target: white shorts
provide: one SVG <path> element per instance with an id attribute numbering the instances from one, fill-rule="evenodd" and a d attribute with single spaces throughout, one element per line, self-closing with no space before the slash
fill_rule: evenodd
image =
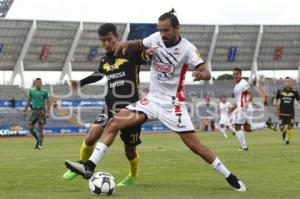
<path id="1" fill-rule="evenodd" d="M 249 110 L 245 110 L 239 109 L 237 111 L 235 122 L 237 124 L 243 124 L 247 123 L 251 125 L 252 123 L 253 111 Z"/>
<path id="2" fill-rule="evenodd" d="M 220 115 L 220 119 L 219 124 L 222 125 L 229 126 L 229 117 L 224 115 Z"/>
<path id="3" fill-rule="evenodd" d="M 168 104 L 164 104 L 164 102 L 156 102 L 152 100 L 151 101 L 147 98 L 145 97 L 133 104 L 128 105 L 126 108 L 130 110 L 135 111 L 141 112 L 145 114 L 149 120 L 158 120 L 160 121 L 166 126 L 173 131 L 177 132 L 178 133 L 190 133 L 191 131 L 195 131 L 194 126 L 192 122 L 186 107 L 184 103 L 178 106 L 172 105 L 171 102 Z"/>

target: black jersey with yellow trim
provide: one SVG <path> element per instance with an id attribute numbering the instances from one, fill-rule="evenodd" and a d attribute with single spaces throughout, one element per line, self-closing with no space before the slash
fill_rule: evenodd
<path id="1" fill-rule="evenodd" d="M 280 88 L 277 92 L 276 97 L 277 100 L 280 100 L 279 110 L 279 114 L 284 116 L 290 116 L 295 114 L 294 105 L 295 100 L 299 101 L 299 94 L 296 88 L 290 88 L 282 87 L 284 88 Z"/>
<path id="2" fill-rule="evenodd" d="M 123 108 L 128 104 L 133 103 L 139 100 L 139 79 L 140 65 L 146 62 L 145 52 L 136 51 L 132 50 L 128 50 L 125 54 L 120 54 L 116 56 L 113 52 L 105 54 L 100 60 L 99 66 L 90 78 L 86 78 L 80 81 L 80 86 L 84 86 L 85 84 L 92 83 L 88 79 L 92 80 L 93 82 L 98 81 L 105 76 L 107 77 L 107 93 L 105 97 L 105 100 L 108 107 L 113 110 Z"/>

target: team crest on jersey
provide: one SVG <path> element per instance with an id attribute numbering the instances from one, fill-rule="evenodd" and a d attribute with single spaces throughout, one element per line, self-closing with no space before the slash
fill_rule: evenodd
<path id="1" fill-rule="evenodd" d="M 116 62 L 112 65 L 111 65 L 107 63 L 106 62 L 103 66 L 103 70 L 107 72 L 116 70 L 120 69 L 120 66 L 127 62 L 130 62 L 126 59 L 122 58 L 118 58 L 114 61 Z"/>
<path id="2" fill-rule="evenodd" d="M 173 54 L 175 55 L 179 55 L 180 53 L 180 49 L 179 48 L 175 48 Z"/>

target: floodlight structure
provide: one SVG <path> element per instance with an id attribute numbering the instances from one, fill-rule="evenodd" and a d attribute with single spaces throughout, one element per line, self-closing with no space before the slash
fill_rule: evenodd
<path id="1" fill-rule="evenodd" d="M 0 0 L 0 17 L 5 18 L 10 8 L 14 1 L 15 0 Z"/>

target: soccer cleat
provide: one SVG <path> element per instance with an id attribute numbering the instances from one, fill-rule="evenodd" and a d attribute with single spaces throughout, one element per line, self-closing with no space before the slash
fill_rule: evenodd
<path id="1" fill-rule="evenodd" d="M 65 162 L 65 166 L 73 172 L 74 172 L 82 176 L 82 177 L 86 179 L 90 179 L 93 175 L 94 171 L 86 166 L 86 164 L 78 162 L 74 162 L 67 160 Z"/>
<path id="2" fill-rule="evenodd" d="M 265 123 L 268 128 L 276 132 L 277 132 L 277 130 L 274 124 L 271 119 L 270 117 L 266 122 L 267 123 Z"/>
<path id="3" fill-rule="evenodd" d="M 288 140 L 284 143 L 287 145 L 291 144 L 290 143 L 290 141 Z"/>
<path id="4" fill-rule="evenodd" d="M 136 180 L 137 182 L 136 178 L 130 177 L 131 176 L 126 176 L 122 181 L 117 184 L 117 187 L 124 187 L 136 184 Z"/>
<path id="5" fill-rule="evenodd" d="M 249 150 L 248 146 L 247 148 L 243 148 L 241 147 L 237 150 L 240 151 L 248 151 Z"/>
<path id="6" fill-rule="evenodd" d="M 70 171 L 72 170 L 67 170 L 63 175 L 62 177 L 66 180 L 71 180 L 75 179 L 78 175 L 77 173 Z"/>
<path id="7" fill-rule="evenodd" d="M 245 184 L 234 175 L 232 174 L 230 174 L 229 177 L 226 178 L 226 180 L 234 189 L 235 190 L 241 192 L 245 192 L 246 190 L 246 188 Z"/>
<path id="8" fill-rule="evenodd" d="M 37 143 L 36 142 L 35 149 L 40 150 L 42 149 L 42 146 Z"/>

